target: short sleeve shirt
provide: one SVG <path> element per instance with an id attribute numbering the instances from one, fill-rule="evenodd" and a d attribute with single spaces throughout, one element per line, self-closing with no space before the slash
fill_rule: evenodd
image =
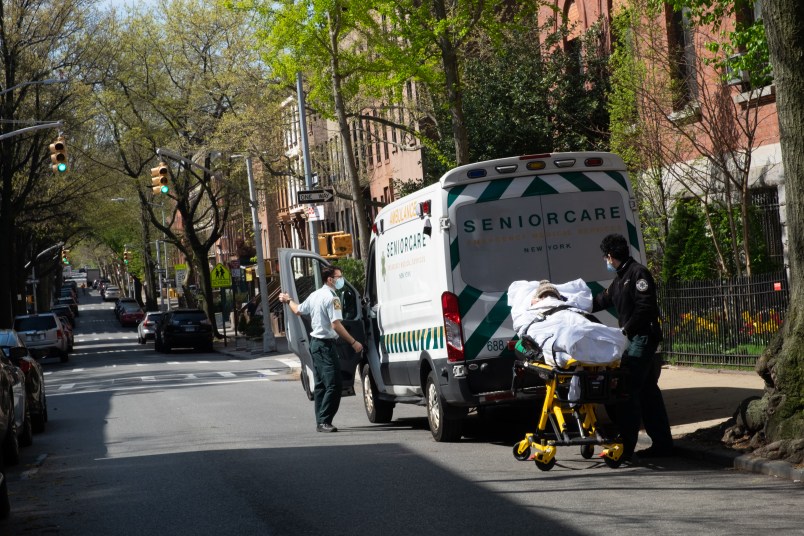
<path id="1" fill-rule="evenodd" d="M 332 328 L 333 321 L 342 321 L 342 306 L 340 300 L 335 292 L 328 285 L 324 285 L 311 294 L 299 307 L 299 313 L 310 316 L 312 329 L 310 336 L 321 339 L 334 339 L 338 337 L 337 332 Z"/>

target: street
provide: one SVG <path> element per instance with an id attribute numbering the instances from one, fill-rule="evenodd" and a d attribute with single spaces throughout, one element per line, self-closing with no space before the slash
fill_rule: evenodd
<path id="1" fill-rule="evenodd" d="M 119 328 L 109 303 L 102 303 L 96 293 L 82 298 L 74 351 L 68 363 L 44 360 L 50 418 L 45 433 L 35 436 L 33 445 L 23 450 L 21 464 L 8 470 L 12 515 L 0 525 L 0 535 L 193 535 L 512 534 L 524 531 L 567 535 L 706 534 L 760 533 L 802 534 L 804 487 L 800 483 L 729 470 L 686 459 L 669 459 L 658 465 L 612 469 L 596 459 L 584 460 L 575 448 L 558 448 L 558 465 L 550 472 L 539 471 L 532 462 L 516 462 L 510 452 L 522 428 L 504 412 L 492 412 L 469 423 L 468 436 L 456 444 L 436 443 L 431 438 L 423 408 L 398 404 L 392 424 L 371 426 L 366 419 L 360 396 L 344 398 L 334 424 L 341 429 L 337 434 L 316 434 L 312 408 L 299 383 L 293 354 L 242 360 L 218 353 L 155 353 L 152 343 L 137 345 L 135 328 Z"/>

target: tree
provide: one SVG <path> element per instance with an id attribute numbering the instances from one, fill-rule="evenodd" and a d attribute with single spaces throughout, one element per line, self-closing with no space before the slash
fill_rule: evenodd
<path id="1" fill-rule="evenodd" d="M 804 462 L 804 219 L 801 215 L 804 208 L 804 63 L 800 62 L 804 54 L 804 5 L 798 0 L 767 0 L 763 4 L 769 54 L 776 85 L 781 138 L 782 159 L 785 172 L 785 190 L 787 195 L 790 286 L 790 301 L 784 324 L 756 364 L 756 369 L 765 382 L 765 391 L 761 400 L 751 402 L 736 426 L 727 432 L 727 437 L 732 440 L 748 434 L 758 453 L 775 458 L 785 458 L 795 463 Z"/>
<path id="2" fill-rule="evenodd" d="M 143 243 L 147 263 L 151 260 L 148 230 L 151 225 L 182 253 L 200 277 L 205 306 L 210 317 L 214 315 L 208 253 L 221 236 L 232 205 L 246 188 L 233 178 L 223 179 L 223 174 L 213 169 L 229 165 L 224 157 L 229 151 L 248 149 L 258 137 L 249 139 L 232 127 L 229 117 L 242 114 L 244 125 L 254 118 L 251 113 L 264 82 L 264 69 L 247 42 L 253 29 L 244 13 L 223 12 L 196 0 L 174 0 L 162 4 L 161 17 L 155 18 L 151 9 L 132 12 L 120 20 L 112 19 L 97 45 L 109 51 L 106 64 L 97 70 L 92 101 L 98 144 L 106 149 L 106 153 L 97 155 L 97 160 L 113 172 L 116 179 L 123 178 L 135 193 L 147 218 L 143 223 Z M 165 148 L 178 155 L 177 159 L 164 158 L 170 166 L 170 192 L 157 197 L 152 194 L 149 169 L 157 164 L 156 148 Z M 250 123 L 244 130 L 248 135 L 253 133 Z"/>
<path id="3" fill-rule="evenodd" d="M 662 248 L 667 236 L 671 196 L 685 195 L 696 198 L 704 206 L 703 215 L 713 214 L 712 205 L 724 204 L 729 230 L 725 241 L 708 220 L 709 232 L 721 275 L 751 274 L 753 269 L 750 232 L 751 192 L 750 170 L 754 150 L 765 141 L 760 136 L 762 124 L 772 119 L 773 110 L 761 99 L 763 88 L 757 85 L 765 78 L 752 77 L 753 84 L 737 98 L 720 74 L 725 67 L 721 58 L 723 51 L 745 46 L 745 40 L 734 35 L 757 34 L 757 24 L 742 28 L 738 17 L 737 30 L 722 31 L 724 20 L 736 18 L 736 9 L 745 2 L 714 2 L 710 0 L 673 1 L 667 14 L 665 3 L 652 0 L 634 0 L 614 20 L 616 48 L 613 55 L 612 148 L 625 156 L 636 179 L 641 205 L 658 220 L 648 224 L 648 239 L 655 239 Z M 756 57 L 746 53 L 741 61 L 752 66 L 753 72 L 761 72 Z M 676 21 L 671 25 L 677 32 L 666 37 L 665 17 Z M 695 45 L 701 42 L 707 43 L 706 49 Z"/>

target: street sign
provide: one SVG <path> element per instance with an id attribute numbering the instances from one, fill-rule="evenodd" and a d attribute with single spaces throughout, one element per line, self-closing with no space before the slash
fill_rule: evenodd
<path id="1" fill-rule="evenodd" d="M 167 275 L 167 269 L 161 268 L 156 268 L 155 271 L 157 275 L 161 275 L 163 276 Z"/>
<path id="2" fill-rule="evenodd" d="M 222 263 L 218 263 L 213 269 L 211 273 L 211 284 L 212 288 L 218 288 L 231 287 L 232 283 L 231 272 Z"/>
<path id="3" fill-rule="evenodd" d="M 303 191 L 297 191 L 297 201 L 299 204 L 306 203 L 310 203 L 331 202 L 335 199 L 334 190 L 330 188 L 313 190 Z"/>

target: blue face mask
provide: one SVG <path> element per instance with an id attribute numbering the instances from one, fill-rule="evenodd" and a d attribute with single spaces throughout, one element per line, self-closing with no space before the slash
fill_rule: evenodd
<path id="1" fill-rule="evenodd" d="M 345 281 L 343 277 L 342 276 L 335 279 L 335 288 L 336 290 L 340 290 L 344 287 Z"/>
<path id="2" fill-rule="evenodd" d="M 606 263 L 606 265 L 607 271 L 611 272 L 616 273 L 617 270 L 611 262 L 607 260 Z"/>

